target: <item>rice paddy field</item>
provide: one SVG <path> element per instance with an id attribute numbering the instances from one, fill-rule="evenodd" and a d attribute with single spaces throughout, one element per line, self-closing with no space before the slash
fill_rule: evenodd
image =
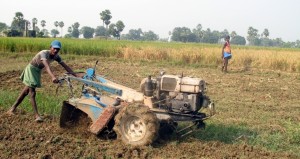
<path id="1" fill-rule="evenodd" d="M 22 71 L 34 55 L 39 51 L 50 48 L 51 39 L 5 38 L 0 38 L 0 158 L 300 158 L 300 49 L 269 48 L 242 46 L 232 46 L 233 56 L 229 63 L 229 73 L 221 73 L 221 52 L 222 44 L 217 45 L 205 44 L 116 41 L 72 39 L 59 39 L 63 46 L 60 54 L 66 63 L 76 71 L 83 71 L 95 65 L 95 60 L 99 61 L 96 72 L 101 75 L 118 83 L 137 90 L 141 80 L 149 75 L 156 76 L 162 69 L 169 74 L 182 74 L 189 76 L 203 78 L 207 83 L 207 94 L 216 104 L 217 115 L 206 121 L 206 129 L 196 131 L 189 136 L 178 140 L 174 135 L 169 140 L 158 140 L 153 145 L 136 148 L 125 145 L 119 140 L 111 140 L 100 138 L 87 131 L 86 124 L 70 130 L 61 129 L 58 125 L 58 120 L 63 100 L 68 99 L 69 93 L 62 88 L 57 94 L 56 89 L 57 85 L 52 84 L 45 70 L 42 75 L 42 81 L 43 87 L 37 90 L 37 101 L 39 110 L 45 119 L 43 123 L 34 123 L 34 117 L 30 102 L 27 97 L 18 108 L 17 115 L 9 116 L 5 113 L 14 102 L 22 89 L 23 85 L 19 78 Z M 56 76 L 63 76 L 64 70 L 57 63 L 51 63 L 52 69 Z"/>

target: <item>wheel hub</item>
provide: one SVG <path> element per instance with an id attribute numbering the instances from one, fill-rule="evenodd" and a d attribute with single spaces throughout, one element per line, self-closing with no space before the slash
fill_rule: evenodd
<path id="1" fill-rule="evenodd" d="M 128 136 L 129 137 L 131 141 L 136 141 L 140 140 L 145 136 L 146 132 L 146 126 L 143 120 L 137 117 L 132 117 L 128 119 L 125 125 L 128 125 L 125 128 L 126 136 Z"/>

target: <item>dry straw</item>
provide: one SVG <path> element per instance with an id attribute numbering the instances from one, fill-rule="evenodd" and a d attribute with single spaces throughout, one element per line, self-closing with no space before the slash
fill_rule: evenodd
<path id="1" fill-rule="evenodd" d="M 129 47 L 123 48 L 122 53 L 124 59 L 136 60 L 159 61 L 173 61 L 178 63 L 187 64 L 192 64 L 212 66 L 217 66 L 221 65 L 222 61 L 221 54 L 221 46 L 209 47 L 188 47 L 190 46 L 179 48 L 167 48 L 165 49 L 149 46 L 147 47 L 138 48 L 134 47 Z M 233 48 L 233 56 L 229 63 L 231 67 L 241 68 L 246 71 L 252 68 L 267 69 L 277 70 L 293 72 L 300 72 L 300 50 L 280 49 L 272 48 L 274 49 L 243 47 Z"/>

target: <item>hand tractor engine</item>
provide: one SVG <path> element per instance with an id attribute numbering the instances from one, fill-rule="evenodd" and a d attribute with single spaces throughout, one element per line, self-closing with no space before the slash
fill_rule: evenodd
<path id="1" fill-rule="evenodd" d="M 163 71 L 159 76 L 155 78 L 151 78 L 151 76 L 142 80 L 140 87 L 142 92 L 144 93 L 144 104 L 151 108 L 155 112 L 160 120 L 181 121 L 193 121 L 198 124 L 198 127 L 204 127 L 203 119 L 212 115 L 215 113 L 214 103 L 205 95 L 206 85 L 205 81 L 200 78 L 185 77 L 181 75 L 166 75 Z M 209 108 L 209 116 L 198 111 L 202 108 Z"/>
<path id="2" fill-rule="evenodd" d="M 156 108 L 160 108 L 168 110 L 172 112 L 187 114 L 199 111 L 203 107 L 208 107 L 211 103 L 208 97 L 204 96 L 205 90 L 205 83 L 204 79 L 187 77 L 172 75 L 166 75 L 162 73 L 160 76 L 155 79 L 151 79 L 151 76 L 143 80 L 141 84 L 141 90 L 145 96 L 145 104 L 151 107 Z"/>
<path id="3" fill-rule="evenodd" d="M 196 78 L 172 75 L 168 75 L 163 72 L 156 78 L 151 78 L 151 76 L 142 80 L 140 86 L 141 92 L 116 83 L 96 74 L 95 73 L 96 64 L 94 68 L 89 68 L 84 75 L 75 77 L 68 74 L 61 78 L 60 85 L 65 81 L 70 89 L 71 97 L 65 101 L 64 100 L 60 120 L 60 127 L 66 127 L 73 126 L 81 114 L 85 114 L 90 118 L 92 122 L 89 128 L 90 132 L 98 135 L 105 131 L 110 132 L 114 132 L 124 143 L 136 146 L 146 145 L 150 144 L 159 137 L 167 136 L 175 131 L 177 135 L 184 136 L 192 132 L 194 127 L 199 128 L 205 127 L 204 121 L 215 114 L 214 108 L 214 104 L 205 94 L 205 81 L 200 78 Z M 82 86 L 81 95 L 77 96 L 73 93 L 73 85 L 71 81 L 76 81 L 83 84 Z M 187 121 L 192 123 L 191 125 L 177 130 L 177 121 Z M 206 108 L 210 111 L 207 113 L 202 112 L 202 108 Z"/>

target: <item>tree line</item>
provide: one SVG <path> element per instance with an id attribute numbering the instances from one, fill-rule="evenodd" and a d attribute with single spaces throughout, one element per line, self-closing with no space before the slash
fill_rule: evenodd
<path id="1" fill-rule="evenodd" d="M 62 33 L 64 25 L 64 21 L 56 21 L 53 23 L 55 28 L 49 32 L 45 27 L 46 23 L 45 19 L 40 21 L 40 25 L 42 29 L 38 26 L 38 19 L 34 17 L 31 21 L 24 18 L 23 12 L 16 12 L 14 17 L 10 26 L 9 26 L 4 23 L 0 22 L 0 32 L 4 35 L 10 37 L 20 36 L 33 37 L 56 37 L 60 34 L 62 38 Z M 121 33 L 125 27 L 124 23 L 120 20 L 115 23 L 111 23 L 111 18 L 112 18 L 110 10 L 105 10 L 100 13 L 100 19 L 103 23 L 103 26 L 99 26 L 95 29 L 91 27 L 87 26 L 80 27 L 80 23 L 76 22 L 67 28 L 68 33 L 64 35 L 64 38 L 79 38 L 80 35 L 87 39 L 92 38 L 96 36 L 102 36 L 107 37 L 111 36 L 115 38 L 120 39 Z M 59 32 L 58 27 L 60 27 L 61 32 Z"/>
<path id="2" fill-rule="evenodd" d="M 268 29 L 264 29 L 261 35 L 256 28 L 250 27 L 248 29 L 248 34 L 246 38 L 238 34 L 234 31 L 230 32 L 226 29 L 222 31 L 212 30 L 210 28 L 204 29 L 200 23 L 194 28 L 191 29 L 187 27 L 176 27 L 171 31 L 169 33 L 169 39 L 163 39 L 159 38 L 159 35 L 150 30 L 151 31 L 144 31 L 140 28 L 136 29 L 130 29 L 127 34 L 121 34 L 125 27 L 125 25 L 120 19 L 115 23 L 111 23 L 112 16 L 110 10 L 107 9 L 99 13 L 102 26 L 98 26 L 94 28 L 87 26 L 80 27 L 80 23 L 76 22 L 67 28 L 68 33 L 63 36 L 63 27 L 65 26 L 63 21 L 55 21 L 53 24 L 54 28 L 50 32 L 45 28 L 46 24 L 46 20 L 41 20 L 38 26 L 38 19 L 34 18 L 30 21 L 24 18 L 23 12 L 16 12 L 14 17 L 10 26 L 9 26 L 4 23 L 0 22 L 0 36 L 13 36 L 40 37 L 58 37 L 58 36 L 66 38 L 78 38 L 81 36 L 86 39 L 95 38 L 113 38 L 127 40 L 150 41 L 167 41 L 203 43 L 218 43 L 223 42 L 224 37 L 228 35 L 231 37 L 231 43 L 238 45 L 264 46 L 285 47 L 300 47 L 300 41 L 292 42 L 285 42 L 280 38 L 272 39 L 268 38 L 270 34 Z"/>

